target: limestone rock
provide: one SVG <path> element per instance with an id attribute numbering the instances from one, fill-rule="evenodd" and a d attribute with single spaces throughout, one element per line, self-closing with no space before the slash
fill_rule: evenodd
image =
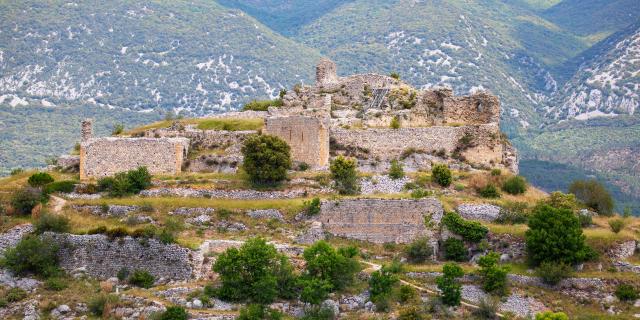
<path id="1" fill-rule="evenodd" d="M 486 204 L 462 204 L 458 206 L 457 211 L 460 215 L 466 219 L 479 220 L 488 221 L 492 221 L 496 220 L 499 216 L 500 212 L 500 207 L 494 205 Z"/>

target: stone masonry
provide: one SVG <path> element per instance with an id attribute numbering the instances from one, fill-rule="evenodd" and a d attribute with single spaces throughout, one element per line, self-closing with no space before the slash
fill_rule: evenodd
<path id="1" fill-rule="evenodd" d="M 321 205 L 321 212 L 318 220 L 322 223 L 324 230 L 336 236 L 350 238 L 377 243 L 408 243 L 421 236 L 433 236 L 434 230 L 425 226 L 430 223 L 434 228 L 439 224 L 443 214 L 443 208 L 440 202 L 434 198 L 419 200 L 396 200 L 374 199 L 360 199 L 333 201 L 323 201 Z"/>
<path id="2" fill-rule="evenodd" d="M 328 167 L 329 159 L 329 134 L 328 125 L 320 118 L 292 116 L 294 117 L 274 117 L 266 119 L 265 128 L 265 134 L 274 135 L 286 141 L 291 148 L 291 154 L 294 161 L 307 163 L 313 168 L 324 168 Z"/>

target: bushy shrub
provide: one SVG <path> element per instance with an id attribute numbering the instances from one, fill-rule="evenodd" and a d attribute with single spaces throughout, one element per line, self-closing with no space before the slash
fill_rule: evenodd
<path id="1" fill-rule="evenodd" d="M 402 303 L 407 303 L 416 301 L 420 301 L 420 296 L 417 290 L 413 287 L 409 285 L 401 285 L 398 292 L 398 300 Z"/>
<path id="2" fill-rule="evenodd" d="M 507 276 L 509 269 L 508 267 L 499 265 L 500 255 L 494 252 L 491 252 L 479 258 L 478 263 L 480 268 L 478 271 L 481 277 L 482 285 L 484 291 L 495 295 L 502 296 L 506 295 L 508 293 L 507 282 Z"/>
<path id="3" fill-rule="evenodd" d="M 499 300 L 492 297 L 484 297 L 479 301 L 477 309 L 473 310 L 472 314 L 474 315 L 475 319 L 482 320 L 494 320 L 501 319 L 497 315 L 499 308 Z"/>
<path id="4" fill-rule="evenodd" d="M 580 225 L 584 228 L 593 225 L 593 219 L 591 215 L 585 214 L 578 214 L 578 217 Z"/>
<path id="5" fill-rule="evenodd" d="M 327 281 L 331 283 L 334 290 L 340 290 L 351 284 L 354 280 L 355 274 L 359 271 L 360 267 L 357 261 L 353 258 L 346 257 L 342 255 L 332 247 L 326 241 L 318 241 L 313 245 L 304 250 L 303 256 L 306 262 L 306 270 L 302 277 L 311 277 Z"/>
<path id="6" fill-rule="evenodd" d="M 189 315 L 186 310 L 182 307 L 178 306 L 169 306 L 171 307 L 167 307 L 166 311 L 162 313 L 159 317 L 159 320 L 187 320 L 189 316 Z"/>
<path id="7" fill-rule="evenodd" d="M 335 320 L 337 315 L 334 312 L 332 308 L 325 306 L 313 306 L 305 308 L 304 313 L 300 319 L 301 320 Z"/>
<path id="8" fill-rule="evenodd" d="M 218 296 L 224 299 L 236 301 L 248 301 L 258 303 L 271 303 L 276 297 L 290 297 L 294 281 L 291 266 L 286 257 L 278 253 L 275 247 L 259 237 L 247 240 L 240 248 L 230 248 L 220 255 L 213 266 L 213 270 L 219 274 L 222 285 L 218 290 Z"/>
<path id="9" fill-rule="evenodd" d="M 313 216 L 319 214 L 321 209 L 321 203 L 320 199 L 316 197 L 309 201 L 305 201 L 304 206 L 305 204 L 307 214 Z"/>
<path id="10" fill-rule="evenodd" d="M 405 254 L 408 260 L 413 263 L 421 263 L 426 261 L 432 257 L 433 253 L 433 248 L 429 243 L 427 237 L 422 237 L 415 240 L 405 248 Z"/>
<path id="11" fill-rule="evenodd" d="M 552 262 L 542 262 L 536 270 L 536 274 L 542 279 L 544 283 L 551 285 L 555 285 L 564 279 L 568 278 L 572 275 L 573 271 L 572 267 L 562 262 L 558 263 Z"/>
<path id="12" fill-rule="evenodd" d="M 92 297 L 89 301 L 87 306 L 90 312 L 94 315 L 101 318 L 104 314 L 106 307 L 110 305 L 114 305 L 119 302 L 119 298 L 117 295 L 109 294 L 99 294 L 99 295 Z"/>
<path id="13" fill-rule="evenodd" d="M 420 320 L 431 319 L 431 318 L 427 316 L 425 312 L 420 307 L 414 306 L 409 306 L 403 308 L 399 311 L 397 319 L 400 320 Z"/>
<path id="14" fill-rule="evenodd" d="M 373 272 L 369 280 L 369 289 L 371 300 L 375 302 L 376 298 L 383 295 L 389 295 L 393 287 L 399 282 L 399 278 L 394 274 L 386 270 L 383 269 Z"/>
<path id="15" fill-rule="evenodd" d="M 578 204 L 576 198 L 574 194 L 566 194 L 556 191 L 551 193 L 547 199 L 543 201 L 543 203 L 558 209 L 564 209 L 573 210 L 577 208 Z"/>
<path id="16" fill-rule="evenodd" d="M 253 100 L 243 106 L 243 111 L 267 111 L 269 107 L 280 107 L 284 104 L 281 98 L 278 99 L 270 100 Z"/>
<path id="17" fill-rule="evenodd" d="M 24 169 L 20 168 L 13 168 L 10 173 L 11 176 L 14 176 L 20 174 L 24 172 Z"/>
<path id="18" fill-rule="evenodd" d="M 491 170 L 490 174 L 493 176 L 500 176 L 502 173 L 501 169 L 495 168 Z"/>
<path id="19" fill-rule="evenodd" d="M 106 234 L 106 233 L 108 230 L 106 226 L 99 226 L 88 230 L 87 233 L 89 235 L 102 234 Z"/>
<path id="20" fill-rule="evenodd" d="M 44 284 L 46 289 L 49 290 L 56 291 L 60 291 L 65 289 L 68 287 L 68 283 L 66 279 L 59 277 L 52 277 L 48 279 L 47 279 Z"/>
<path id="21" fill-rule="evenodd" d="M 442 301 L 445 305 L 452 306 L 456 306 L 460 305 L 461 295 L 461 286 L 457 279 L 464 275 L 462 268 L 458 265 L 454 263 L 447 263 L 443 265 L 443 275 L 436 278 L 437 287 L 441 291 L 442 295 Z"/>
<path id="22" fill-rule="evenodd" d="M 352 245 L 347 246 L 338 248 L 337 253 L 347 258 L 354 258 L 358 256 L 359 254 L 359 248 L 353 245 Z"/>
<path id="23" fill-rule="evenodd" d="M 450 185 L 452 181 L 452 175 L 450 170 L 447 165 L 443 164 L 435 164 L 432 168 L 432 174 L 433 180 L 441 186 L 446 187 L 450 186 Z"/>
<path id="24" fill-rule="evenodd" d="M 390 128 L 395 129 L 399 129 L 401 126 L 399 118 L 396 116 L 394 116 L 391 121 L 390 124 Z"/>
<path id="25" fill-rule="evenodd" d="M 578 218 L 571 210 L 565 209 L 559 209 L 546 205 L 540 205 L 535 209 L 528 222 L 529 229 L 525 234 L 526 246 L 529 258 L 534 265 L 538 265 L 543 262 L 564 263 L 571 265 L 591 259 L 595 257 L 595 252 L 585 244 L 585 239 Z"/>
<path id="26" fill-rule="evenodd" d="M 140 167 L 137 169 L 118 173 L 111 177 L 102 178 L 98 180 L 98 189 L 101 191 L 107 191 L 111 197 L 123 197 L 128 195 L 135 194 L 150 187 L 151 185 L 151 176 L 146 167 Z"/>
<path id="27" fill-rule="evenodd" d="M 559 312 L 555 313 L 551 311 L 547 311 L 545 312 L 536 314 L 535 319 L 536 320 L 569 320 L 569 318 L 565 313 L 561 312 Z"/>
<path id="28" fill-rule="evenodd" d="M 442 222 L 448 229 L 450 231 L 461 236 L 464 240 L 476 243 L 485 238 L 488 232 L 487 228 L 478 222 L 466 220 L 458 214 L 454 212 L 448 212 L 443 216 Z"/>
<path id="29" fill-rule="evenodd" d="M 243 167 L 252 183 L 257 184 L 271 185 L 279 183 L 287 178 L 287 170 L 291 169 L 292 164 L 289 145 L 283 140 L 276 136 L 264 135 L 252 135 L 245 140 L 242 149 L 242 153 L 244 157 Z"/>
<path id="30" fill-rule="evenodd" d="M 332 161 L 331 160 L 330 168 L 331 176 L 335 184 L 335 188 L 340 194 L 351 195 L 359 193 L 360 189 L 356 168 L 357 168 L 356 160 L 352 158 L 347 158 L 339 156 Z"/>
<path id="31" fill-rule="evenodd" d="M 333 290 L 333 286 L 330 281 L 314 278 L 300 278 L 299 281 L 299 285 L 302 289 L 300 293 L 300 300 L 304 302 L 312 304 L 317 305 L 321 303 L 326 300 L 329 294 Z"/>
<path id="32" fill-rule="evenodd" d="M 26 298 L 28 294 L 25 290 L 19 287 L 15 287 L 11 288 L 6 292 L 5 297 L 6 301 L 11 302 L 9 303 L 21 301 Z"/>
<path id="33" fill-rule="evenodd" d="M 500 194 L 497 188 L 493 184 L 489 184 L 477 190 L 478 194 L 479 195 L 484 198 L 499 198 Z"/>
<path id="34" fill-rule="evenodd" d="M 398 72 L 391 72 L 389 76 L 394 79 L 399 80 L 400 78 L 400 76 Z"/>
<path id="35" fill-rule="evenodd" d="M 59 274 L 58 261 L 57 255 L 59 248 L 54 242 L 49 239 L 42 239 L 37 236 L 27 236 L 20 241 L 14 248 L 7 249 L 1 265 L 18 275 L 23 276 L 33 274 L 44 277 L 49 277 Z"/>
<path id="36" fill-rule="evenodd" d="M 444 251 L 444 255 L 447 260 L 451 260 L 459 262 L 463 262 L 468 260 L 468 255 L 467 250 L 464 245 L 463 241 L 455 238 L 449 238 L 443 243 Z"/>
<path id="37" fill-rule="evenodd" d="M 237 319 L 240 320 L 278 320 L 282 319 L 282 314 L 276 310 L 272 310 L 263 305 L 257 304 L 250 304 L 240 309 L 240 313 Z"/>
<path id="38" fill-rule="evenodd" d="M 148 189 L 151 185 L 151 180 L 152 176 L 151 175 L 146 167 L 139 167 L 138 169 L 127 171 L 127 178 L 131 185 L 131 192 L 136 194 L 143 190 Z"/>
<path id="39" fill-rule="evenodd" d="M 523 177 L 519 176 L 514 176 L 509 178 L 504 182 L 501 189 L 508 193 L 514 195 L 522 194 L 526 192 L 527 187 L 527 183 L 525 179 Z"/>
<path id="40" fill-rule="evenodd" d="M 124 131 L 124 125 L 120 123 L 118 124 L 116 124 L 113 126 L 112 133 L 111 133 L 113 136 L 122 134 Z"/>
<path id="41" fill-rule="evenodd" d="M 57 193 L 55 192 L 69 193 L 74 191 L 75 187 L 75 182 L 73 181 L 66 180 L 64 181 L 58 181 L 50 183 L 44 186 L 43 191 L 44 193 L 48 194 Z"/>
<path id="42" fill-rule="evenodd" d="M 637 290 L 631 285 L 627 284 L 619 284 L 616 288 L 615 293 L 616 297 L 622 301 L 633 301 L 637 299 L 639 295 Z"/>
<path id="43" fill-rule="evenodd" d="M 130 275 L 128 280 L 129 284 L 139 287 L 144 288 L 151 288 L 153 285 L 155 280 L 154 276 L 149 273 L 148 271 L 144 270 L 134 270 L 132 274 Z"/>
<path id="44" fill-rule="evenodd" d="M 28 184 L 32 187 L 41 187 L 52 182 L 54 182 L 54 179 L 49 173 L 45 172 L 37 172 L 29 177 L 28 180 Z"/>
<path id="45" fill-rule="evenodd" d="M 109 239 L 113 240 L 118 238 L 122 238 L 130 235 L 127 229 L 122 227 L 117 227 L 115 228 L 109 229 L 104 233 Z"/>
<path id="46" fill-rule="evenodd" d="M 420 199 L 428 196 L 431 195 L 431 192 L 420 187 L 413 189 L 413 191 L 411 193 L 411 197 L 414 199 Z"/>
<path id="47" fill-rule="evenodd" d="M 388 175 L 393 179 L 400 179 L 404 177 L 405 176 L 402 164 L 397 160 L 392 160 L 391 163 L 390 169 Z"/>
<path id="48" fill-rule="evenodd" d="M 38 235 L 48 231 L 60 233 L 64 233 L 69 232 L 70 226 L 69 219 L 63 216 L 58 215 L 54 215 L 45 213 L 41 215 L 35 223 L 35 231 Z"/>
<path id="49" fill-rule="evenodd" d="M 608 221 L 608 223 L 611 229 L 614 233 L 618 233 L 623 230 L 625 226 L 625 222 L 623 219 L 617 218 L 618 219 L 613 219 Z"/>
<path id="50" fill-rule="evenodd" d="M 30 214 L 34 207 L 35 207 L 40 203 L 45 202 L 47 198 L 39 189 L 26 187 L 15 192 L 12 196 L 11 201 L 11 205 L 17 214 Z"/>
<path id="51" fill-rule="evenodd" d="M 614 206 L 614 202 L 613 198 L 607 189 L 599 182 L 595 180 L 575 180 L 569 187 L 568 191 L 576 196 L 576 198 L 589 207 L 595 210 L 600 214 L 608 216 L 613 213 Z"/>

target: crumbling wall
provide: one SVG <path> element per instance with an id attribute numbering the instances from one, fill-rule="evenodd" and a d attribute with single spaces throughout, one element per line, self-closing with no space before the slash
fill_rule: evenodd
<path id="1" fill-rule="evenodd" d="M 306 163 L 315 168 L 323 168 L 328 166 L 329 158 L 329 133 L 328 126 L 322 119 L 310 117 L 290 116 L 292 117 L 275 117 L 266 119 L 265 128 L 265 133 L 271 135 L 275 135 L 286 141 L 291 148 L 292 160 Z"/>
<path id="2" fill-rule="evenodd" d="M 188 149 L 189 140 L 185 138 L 126 138 L 109 137 L 105 138 L 94 138 L 82 143 L 80 153 L 80 179 L 99 178 L 112 175 L 116 173 L 134 169 L 145 165 L 151 174 L 176 174 L 181 172 L 182 165 Z"/>
<path id="3" fill-rule="evenodd" d="M 193 259 L 194 253 L 189 249 L 173 244 L 166 245 L 154 239 L 141 240 L 128 237 L 110 240 L 106 235 L 79 235 L 46 233 L 43 235 L 61 247 L 58 256 L 61 268 L 68 272 L 83 268 L 88 275 L 100 279 L 105 279 L 116 276 L 119 270 L 125 268 L 131 271 L 138 269 L 148 271 L 157 279 L 161 278 L 175 280 L 187 280 L 195 276 Z"/>
<path id="4" fill-rule="evenodd" d="M 429 236 L 433 239 L 434 230 L 439 224 L 443 214 L 443 208 L 440 202 L 434 198 L 417 200 L 356 199 L 333 201 L 323 201 L 321 205 L 321 212 L 318 220 L 322 223 L 325 230 L 333 235 L 378 243 L 408 243 L 421 236 Z M 426 224 L 430 224 L 433 228 L 427 228 Z"/>
<path id="5" fill-rule="evenodd" d="M 320 60 L 320 61 L 316 67 L 316 85 L 321 86 L 337 82 L 338 79 L 337 74 L 337 68 L 335 63 L 328 59 L 324 58 Z"/>

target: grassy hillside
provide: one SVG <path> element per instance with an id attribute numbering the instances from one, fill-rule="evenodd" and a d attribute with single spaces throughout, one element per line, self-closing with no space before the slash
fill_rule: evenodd
<path id="1" fill-rule="evenodd" d="M 628 25 L 637 21 L 640 19 L 640 2 L 633 0 L 563 0 L 543 13 L 544 17 L 570 31 L 582 36 L 592 36 L 596 39 L 601 40 L 605 36 L 622 29 Z"/>

